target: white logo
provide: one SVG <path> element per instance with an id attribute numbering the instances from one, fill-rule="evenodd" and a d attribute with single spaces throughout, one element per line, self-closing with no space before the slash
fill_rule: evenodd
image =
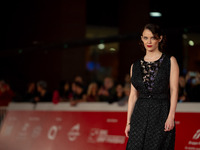
<path id="1" fill-rule="evenodd" d="M 76 140 L 79 135 L 80 137 L 80 131 L 79 133 L 80 128 L 80 124 L 75 124 L 77 125 L 74 125 L 71 129 L 68 134 L 68 137 L 69 141 L 75 141 Z"/>
<path id="2" fill-rule="evenodd" d="M 42 129 L 42 127 L 41 126 L 37 126 L 33 129 L 32 136 L 31 134 L 32 138 L 36 138 L 40 136 Z"/>
<path id="3" fill-rule="evenodd" d="M 89 135 L 88 140 L 88 142 L 93 143 L 95 143 L 97 141 L 99 133 L 100 133 L 100 129 L 96 128 L 92 128 Z"/>
<path id="4" fill-rule="evenodd" d="M 124 144 L 125 142 L 125 136 L 117 135 L 110 135 L 108 134 L 108 130 L 95 128 L 92 128 L 89 135 L 88 140 L 89 143 L 107 143 L 120 144 Z"/>
<path id="5" fill-rule="evenodd" d="M 23 127 L 22 126 L 22 131 L 26 132 L 29 126 L 30 126 L 29 123 L 25 123 Z"/>
<path id="6" fill-rule="evenodd" d="M 27 135 L 27 131 L 30 126 L 30 124 L 29 123 L 25 123 L 22 127 L 20 132 L 18 133 L 18 137 L 16 138 L 21 138 L 21 139 L 26 137 Z"/>
<path id="7" fill-rule="evenodd" d="M 54 125 L 55 126 L 52 126 L 48 132 L 48 136 L 47 134 L 48 138 L 48 139 L 53 140 L 55 139 L 58 131 L 58 127 Z"/>
<path id="8" fill-rule="evenodd" d="M 196 133 L 193 136 L 192 138 L 193 140 L 191 140 L 188 142 L 188 144 L 190 147 L 185 147 L 185 149 L 193 149 L 193 150 L 197 150 L 198 148 L 197 149 L 195 148 L 193 146 L 199 146 L 200 145 L 200 141 L 197 141 L 200 138 L 200 129 L 197 130 Z M 191 147 L 192 146 L 192 147 Z"/>
<path id="9" fill-rule="evenodd" d="M 198 129 L 195 134 L 194 133 L 193 139 L 196 140 L 200 138 L 200 129 Z"/>

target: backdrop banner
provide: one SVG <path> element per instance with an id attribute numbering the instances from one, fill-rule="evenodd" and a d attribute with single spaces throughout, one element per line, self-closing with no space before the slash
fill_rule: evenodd
<path id="1" fill-rule="evenodd" d="M 125 136 L 124 131 L 126 123 L 126 112 L 99 112 L 92 111 L 88 112 L 58 111 L 9 111 L 5 119 L 2 127 L 0 133 L 0 150 L 67 150 L 84 150 L 82 149 L 91 150 L 125 150 L 127 139 Z M 200 150 L 200 113 L 176 113 L 176 140 L 175 149 L 178 150 Z"/>

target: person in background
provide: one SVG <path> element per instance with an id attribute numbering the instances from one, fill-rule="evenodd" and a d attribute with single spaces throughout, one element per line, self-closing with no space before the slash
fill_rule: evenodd
<path id="1" fill-rule="evenodd" d="M 198 72 L 189 71 L 186 76 L 186 89 L 188 96 L 190 102 L 200 102 L 200 93 L 199 95 L 200 91 L 200 73 Z"/>
<path id="2" fill-rule="evenodd" d="M 180 75 L 179 78 L 179 93 L 177 94 L 179 94 L 178 98 L 178 102 L 185 102 L 187 97 L 186 92 L 186 88 L 185 90 L 186 84 L 185 77 L 182 75 Z"/>
<path id="3" fill-rule="evenodd" d="M 125 82 L 124 87 L 129 86 L 131 86 L 131 79 L 129 74 L 126 74 L 124 80 Z"/>
<path id="4" fill-rule="evenodd" d="M 87 101 L 90 102 L 94 102 L 98 101 L 98 87 L 97 83 L 93 82 L 89 84 L 87 92 Z"/>
<path id="5" fill-rule="evenodd" d="M 107 77 L 104 79 L 104 83 L 103 86 L 99 89 L 98 93 L 99 97 L 99 99 L 101 102 L 105 101 L 109 103 L 111 103 L 115 101 L 114 98 L 115 93 L 114 82 L 112 78 L 111 77 Z"/>
<path id="6" fill-rule="evenodd" d="M 71 87 L 72 96 L 70 100 L 72 100 L 76 92 L 76 82 L 72 82 Z"/>
<path id="7" fill-rule="evenodd" d="M 0 106 L 8 106 L 8 105 L 12 100 L 15 95 L 13 91 L 11 90 L 10 85 L 3 80 L 0 80 Z"/>
<path id="8" fill-rule="evenodd" d="M 125 96 L 121 99 L 118 101 L 119 106 L 122 106 L 126 104 L 127 102 L 128 104 L 128 101 L 130 93 L 130 87 L 131 89 L 130 85 L 126 84 L 128 85 L 125 85 L 124 90 L 124 94 Z"/>
<path id="9" fill-rule="evenodd" d="M 23 100 L 24 102 L 28 102 L 33 101 L 36 96 L 37 95 L 35 82 L 30 82 L 28 85 L 27 90 L 24 96 L 23 95 Z"/>
<path id="10" fill-rule="evenodd" d="M 59 90 L 56 90 L 53 92 L 52 101 L 55 105 L 56 104 L 62 101 L 69 101 L 72 97 L 72 91 L 71 91 L 69 82 L 63 81 L 60 83 Z"/>
<path id="11" fill-rule="evenodd" d="M 82 84 L 78 82 L 74 82 L 73 85 L 74 83 L 73 87 L 74 85 L 73 90 L 74 90 L 73 93 L 74 91 L 73 97 L 70 101 L 71 106 L 75 106 L 79 103 L 81 102 L 85 102 L 87 99 L 87 97 L 84 89 Z"/>
<path id="12" fill-rule="evenodd" d="M 77 75 L 78 76 L 75 76 L 74 80 L 75 82 L 79 82 L 79 83 L 83 84 L 83 78 L 81 76 Z"/>
<path id="13" fill-rule="evenodd" d="M 119 101 L 125 97 L 123 85 L 122 87 L 122 84 L 118 83 L 120 84 L 117 84 L 115 90 L 116 88 L 116 92 L 114 96 L 114 101 Z"/>
<path id="14" fill-rule="evenodd" d="M 85 92 L 87 91 L 87 86 L 84 81 L 82 76 L 78 75 L 76 77 L 75 75 L 74 82 L 76 82 L 81 83 L 83 87 Z"/>
<path id="15" fill-rule="evenodd" d="M 37 88 L 38 96 L 35 97 L 33 101 L 34 103 L 39 102 L 51 102 L 52 98 L 52 97 L 51 93 L 47 91 L 47 83 L 46 82 L 41 80 L 42 81 L 38 81 L 37 84 Z"/>

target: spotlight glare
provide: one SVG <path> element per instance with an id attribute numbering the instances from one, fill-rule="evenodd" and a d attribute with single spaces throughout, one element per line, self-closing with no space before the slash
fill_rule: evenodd
<path id="1" fill-rule="evenodd" d="M 194 41 L 190 40 L 189 40 L 188 44 L 191 46 L 194 46 Z"/>
<path id="2" fill-rule="evenodd" d="M 115 48 L 111 48 L 108 50 L 112 51 L 116 51 L 116 49 Z"/>
<path id="3" fill-rule="evenodd" d="M 151 12 L 149 13 L 151 17 L 161 17 L 163 15 L 159 12 Z"/>
<path id="4" fill-rule="evenodd" d="M 102 44 L 98 44 L 97 47 L 101 50 L 103 50 L 105 48 L 105 44 L 101 43 Z"/>

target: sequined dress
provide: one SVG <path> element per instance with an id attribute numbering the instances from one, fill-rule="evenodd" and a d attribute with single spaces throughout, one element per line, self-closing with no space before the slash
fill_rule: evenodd
<path id="1" fill-rule="evenodd" d="M 126 150 L 174 150 L 175 138 L 175 128 L 169 132 L 165 132 L 164 129 L 166 119 L 167 119 L 170 107 L 169 92 L 170 63 L 170 56 L 165 54 L 161 54 L 163 55 L 157 60 L 153 62 L 146 62 L 143 58 L 133 63 L 132 74 L 131 81 L 133 86 L 135 87 L 139 94 L 131 117 L 129 138 L 127 144 Z"/>

